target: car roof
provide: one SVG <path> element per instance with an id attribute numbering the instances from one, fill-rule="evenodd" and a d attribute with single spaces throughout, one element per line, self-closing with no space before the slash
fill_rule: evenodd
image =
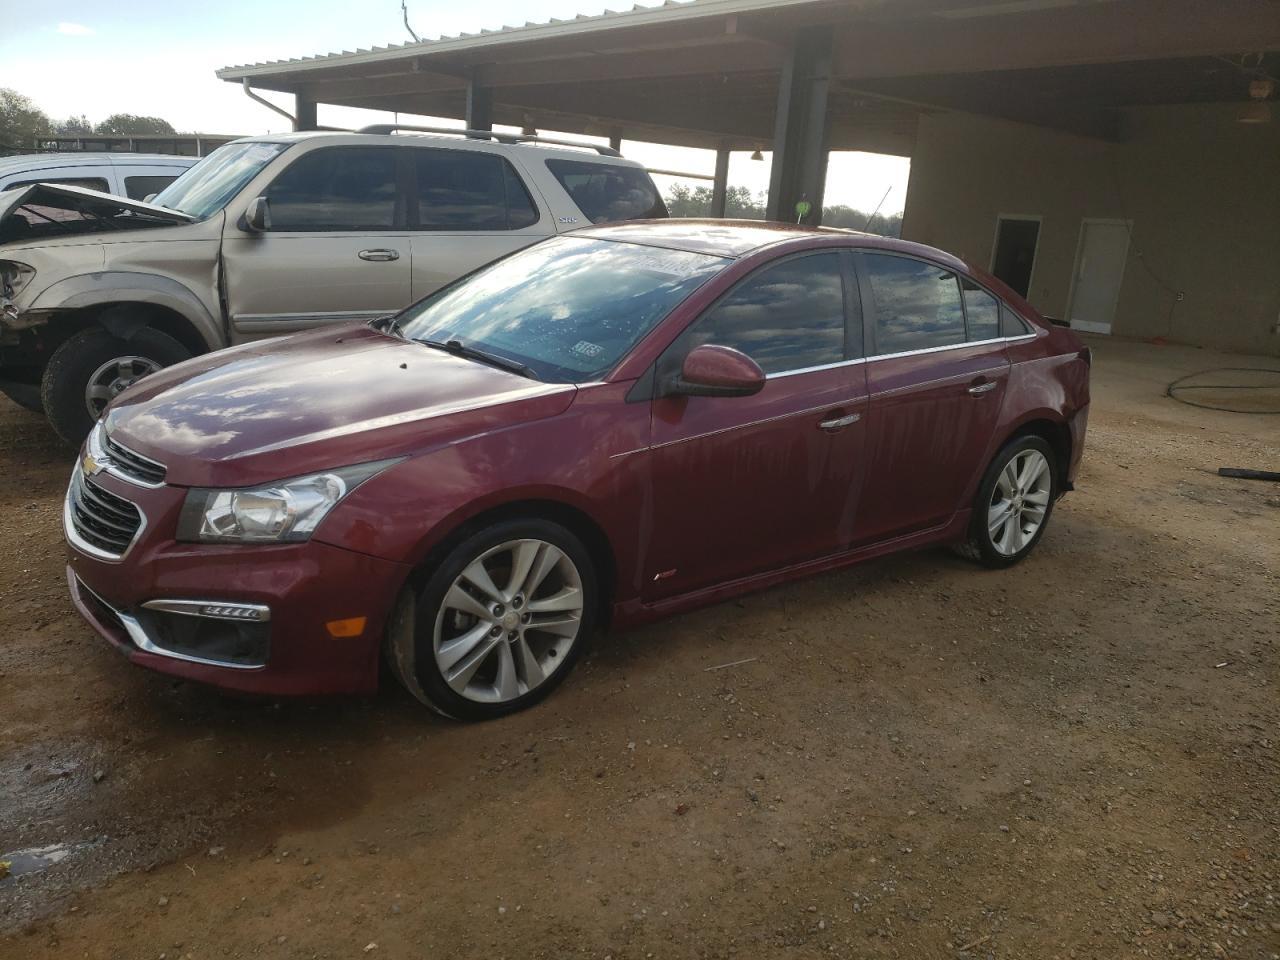
<path id="1" fill-rule="evenodd" d="M 735 259 L 774 245 L 785 245 L 801 249 L 815 244 L 857 247 L 926 257 L 965 272 L 970 272 L 964 261 L 944 251 L 919 243 L 850 230 L 766 221 L 682 218 L 632 221 L 576 230 L 572 235 L 635 243 Z"/>
<path id="2" fill-rule="evenodd" d="M 25 172 L 31 170 L 56 169 L 70 167 L 88 167 L 142 164 L 151 165 L 173 165 L 190 166 L 201 158 L 166 154 L 114 153 L 103 152 L 56 152 L 19 155 L 0 157 L 0 175 Z"/>
<path id="3" fill-rule="evenodd" d="M 584 142 L 581 148 L 558 146 L 533 142 L 501 142 L 463 136 L 460 129 L 458 134 L 412 132 L 386 133 L 364 133 L 344 131 L 307 131 L 265 135 L 242 138 L 234 142 L 294 143 L 305 142 L 321 145 L 372 145 L 421 146 L 425 144 L 433 147 L 476 150 L 500 153 L 508 155 L 517 150 L 522 157 L 540 156 L 584 160 L 588 162 L 642 168 L 641 164 L 626 158 L 597 154 L 596 144 Z"/>

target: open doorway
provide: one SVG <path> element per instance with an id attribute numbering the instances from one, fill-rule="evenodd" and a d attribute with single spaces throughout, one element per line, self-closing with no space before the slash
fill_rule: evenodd
<path id="1" fill-rule="evenodd" d="M 1067 317 L 1072 328 L 1095 333 L 1110 334 L 1124 276 L 1130 239 L 1131 222 L 1123 220 L 1086 218 L 1082 223 Z"/>
<path id="2" fill-rule="evenodd" d="M 1025 298 L 1029 295 L 1034 269 L 1042 217 L 1031 215 L 1010 215 L 1000 214 L 998 218 L 991 267 L 991 273 Z"/>

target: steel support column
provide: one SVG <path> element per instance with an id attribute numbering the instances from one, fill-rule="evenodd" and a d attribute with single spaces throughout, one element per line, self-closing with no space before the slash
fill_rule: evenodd
<path id="1" fill-rule="evenodd" d="M 609 135 L 609 145 L 613 150 L 621 152 L 622 136 L 622 132 L 616 130 Z"/>
<path id="2" fill-rule="evenodd" d="M 827 104 L 832 58 L 832 33 L 827 28 L 810 28 L 797 34 L 781 71 L 776 115 L 770 187 L 766 215 L 769 220 L 797 221 L 796 205 L 802 201 L 810 203 L 810 212 L 802 218 L 806 224 L 820 224 L 827 163 Z"/>
<path id="3" fill-rule="evenodd" d="M 467 129 L 488 131 L 492 129 L 492 90 L 480 84 L 475 78 L 470 78 L 466 88 L 465 125 Z"/>
<path id="4" fill-rule="evenodd" d="M 317 115 L 317 104 L 315 100 L 298 93 L 295 97 L 295 109 L 293 127 L 294 131 L 307 131 L 316 130 L 318 126 Z"/>
<path id="5" fill-rule="evenodd" d="M 724 218 L 726 214 L 727 192 L 727 183 L 730 153 L 728 148 L 722 146 L 717 150 L 713 182 L 711 208 L 711 216 L 715 218 Z"/>

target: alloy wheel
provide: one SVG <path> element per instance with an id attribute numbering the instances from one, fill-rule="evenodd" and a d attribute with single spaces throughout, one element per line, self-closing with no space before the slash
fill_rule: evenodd
<path id="1" fill-rule="evenodd" d="M 125 356 L 110 360 L 96 369 L 90 377 L 85 392 L 86 406 L 91 417 L 95 420 L 99 418 L 110 401 L 139 379 L 160 369 L 160 364 L 148 358 L 137 356 Z"/>
<path id="2" fill-rule="evenodd" d="M 1024 449 L 1013 456 L 1001 471 L 994 488 L 987 519 L 991 544 L 1000 555 L 1008 557 L 1017 555 L 1033 540 L 1045 520 L 1052 491 L 1052 479 L 1048 460 L 1039 450 Z"/>
<path id="3" fill-rule="evenodd" d="M 539 539 L 518 539 L 493 546 L 467 565 L 446 592 L 434 626 L 433 651 L 440 674 L 454 692 L 471 701 L 503 704 L 524 695 L 542 685 L 560 668 L 580 634 L 584 609 L 584 593 L 580 573 L 569 555 L 553 544 Z"/>

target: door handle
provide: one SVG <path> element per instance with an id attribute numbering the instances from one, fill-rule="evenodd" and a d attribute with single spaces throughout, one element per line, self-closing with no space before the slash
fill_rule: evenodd
<path id="1" fill-rule="evenodd" d="M 861 419 L 861 413 L 853 413 L 822 421 L 819 425 L 819 428 L 825 431 L 836 431 L 857 422 Z"/>
<path id="2" fill-rule="evenodd" d="M 398 251 L 391 249 L 381 249 L 375 249 L 363 250 L 358 253 L 359 258 L 366 261 L 377 262 L 395 261 L 399 259 L 399 255 Z"/>
<path id="3" fill-rule="evenodd" d="M 995 389 L 999 384 L 995 381 L 986 381 L 971 385 L 968 389 L 968 393 L 973 396 L 978 397 L 985 395 Z"/>

